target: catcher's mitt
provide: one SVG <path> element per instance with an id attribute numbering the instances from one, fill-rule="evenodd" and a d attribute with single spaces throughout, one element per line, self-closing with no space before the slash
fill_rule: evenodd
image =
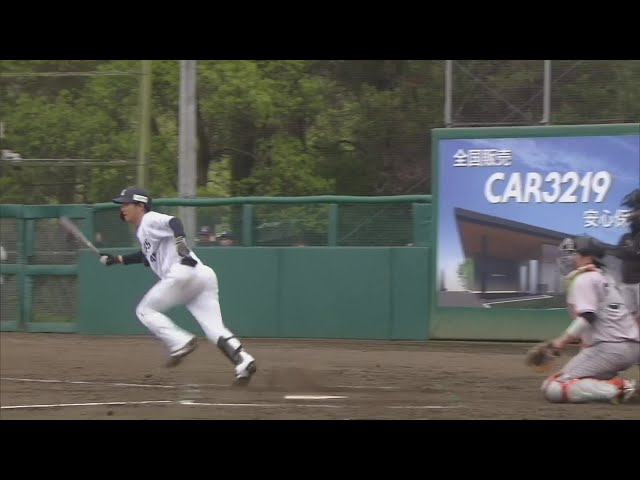
<path id="1" fill-rule="evenodd" d="M 560 356 L 560 351 L 552 346 L 551 342 L 543 342 L 533 346 L 532 348 L 528 350 L 525 356 L 525 364 L 538 372 L 546 372 L 550 370 L 558 357 Z"/>

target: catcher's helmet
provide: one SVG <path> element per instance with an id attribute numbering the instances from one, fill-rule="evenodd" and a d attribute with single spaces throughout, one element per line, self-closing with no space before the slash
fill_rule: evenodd
<path id="1" fill-rule="evenodd" d="M 606 251 L 604 247 L 601 242 L 594 238 L 586 235 L 582 235 L 574 238 L 574 243 L 575 251 L 579 254 L 585 256 L 591 256 L 597 259 L 601 259 L 606 255 Z"/>
<path id="2" fill-rule="evenodd" d="M 594 258 L 594 263 L 600 266 L 605 266 L 600 260 L 606 255 L 606 251 L 603 245 L 596 239 L 587 235 L 582 235 L 574 237 L 568 237 L 562 240 L 559 246 L 560 254 L 557 259 L 557 263 L 560 271 L 565 276 L 576 268 L 574 254 L 577 253 L 584 256 L 590 256 Z"/>

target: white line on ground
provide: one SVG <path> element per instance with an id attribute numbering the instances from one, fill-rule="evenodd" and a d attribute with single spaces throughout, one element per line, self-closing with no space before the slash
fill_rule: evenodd
<path id="1" fill-rule="evenodd" d="M 50 408 L 102 406 L 150 405 L 155 404 L 215 407 L 256 407 L 263 408 L 267 407 L 274 408 L 290 407 L 313 408 L 344 408 L 348 406 L 342 405 L 314 404 L 292 404 L 270 403 L 221 403 L 199 402 L 188 400 L 182 400 L 178 401 L 170 400 L 152 400 L 148 401 L 122 401 L 100 402 L 74 403 L 48 404 L 20 405 L 0 406 L 0 409 L 43 409 Z M 453 405 L 449 406 L 435 405 L 422 405 L 418 406 L 407 405 L 403 406 L 386 406 L 386 408 L 395 409 L 444 409 L 467 408 L 463 405 Z"/>
<path id="2" fill-rule="evenodd" d="M 166 385 L 152 384 L 146 384 L 111 382 L 87 381 L 58 380 L 56 379 L 36 379 L 9 377 L 0 377 L 0 381 L 32 382 L 35 383 L 55 383 L 72 384 L 95 385 L 127 387 L 156 388 L 173 389 L 188 388 L 211 387 L 223 387 L 227 388 L 231 386 L 230 384 L 217 384 L 213 383 L 199 384 Z M 391 390 L 399 388 L 390 386 L 363 385 L 337 385 L 333 388 L 350 389 L 378 389 Z"/>
<path id="3" fill-rule="evenodd" d="M 159 404 L 176 403 L 173 401 L 118 401 L 114 402 L 100 402 L 78 403 L 47 404 L 33 405 L 22 405 L 4 406 L 0 406 L 0 409 L 22 409 L 49 408 L 70 407 L 93 406 L 120 405 L 152 404 Z"/>
<path id="4" fill-rule="evenodd" d="M 345 396 L 323 395 L 285 395 L 284 398 L 292 400 L 313 400 L 334 399 L 340 399 L 349 398 Z"/>
<path id="5" fill-rule="evenodd" d="M 182 386 L 147 384 L 121 383 L 102 382 L 94 381 L 76 381 L 66 380 L 44 379 L 32 379 L 8 377 L 2 377 L 0 380 L 5 381 L 27 382 L 38 383 L 55 383 L 72 384 L 95 385 L 129 387 L 163 388 L 168 389 L 180 388 Z"/>
<path id="6" fill-rule="evenodd" d="M 467 408 L 463 405 L 454 405 L 448 406 L 434 405 L 430 405 L 414 406 L 408 405 L 406 406 L 390 406 L 387 408 L 398 409 L 444 409 L 463 408 Z"/>
<path id="7" fill-rule="evenodd" d="M 340 388 L 361 389 L 387 389 L 389 390 L 398 389 L 398 387 L 390 386 L 378 386 L 372 385 L 374 386 L 366 385 L 338 385 L 334 387 L 336 388 Z"/>
<path id="8" fill-rule="evenodd" d="M 184 400 L 177 402 L 182 405 L 199 406 L 245 407 L 289 407 L 293 406 L 298 407 L 323 408 L 342 408 L 342 406 L 336 405 L 310 404 L 300 404 L 294 405 L 290 404 L 268 403 L 219 403 L 197 402 L 187 400 Z"/>
<path id="9" fill-rule="evenodd" d="M 311 404 L 301 404 L 297 405 L 273 403 L 220 403 L 196 402 L 189 400 L 182 400 L 178 401 L 168 400 L 155 400 L 151 401 L 123 401 L 101 402 L 73 403 L 49 404 L 23 405 L 0 406 L 0 409 L 41 409 L 50 408 L 73 407 L 102 406 L 150 405 L 151 404 L 166 404 L 196 406 L 239 407 L 288 407 L 325 408 L 342 408 L 341 406 L 333 405 Z"/>

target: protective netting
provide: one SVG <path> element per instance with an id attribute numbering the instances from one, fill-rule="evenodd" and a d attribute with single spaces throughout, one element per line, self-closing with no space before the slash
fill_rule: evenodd
<path id="1" fill-rule="evenodd" d="M 20 301 L 18 276 L 11 274 L 0 274 L 0 321 L 18 321 L 20 317 Z"/>
<path id="2" fill-rule="evenodd" d="M 20 254 L 21 244 L 18 235 L 18 221 L 14 218 L 2 217 L 0 220 L 0 246 L 2 247 L 3 257 L 0 261 L 11 264 L 18 263 Z"/>
<path id="3" fill-rule="evenodd" d="M 140 144 L 141 78 L 140 61 L 123 61 L 119 63 L 103 61 L 3 61 L 0 70 L 0 120 L 3 125 L 0 141 L 3 174 L 8 180 L 1 194 L 3 202 L 36 204 L 59 203 L 85 203 L 94 198 L 100 198 L 122 188 L 122 183 L 135 179 L 135 165 Z"/>
<path id="4" fill-rule="evenodd" d="M 341 206 L 339 216 L 338 238 L 337 242 L 339 246 L 409 246 L 413 241 L 412 206 L 408 204 L 370 205 L 347 205 Z"/>
<path id="5" fill-rule="evenodd" d="M 640 117 L 640 95 L 637 87 L 640 76 L 640 63 L 636 60 L 553 60 L 547 61 L 549 76 L 545 75 L 545 60 L 451 60 L 450 102 L 451 110 L 450 126 L 506 126 L 550 124 L 604 124 L 637 122 Z M 545 88 L 549 95 L 547 118 L 545 118 Z"/>
<path id="6" fill-rule="evenodd" d="M 617 68 L 621 61 L 607 60 L 552 60 L 551 108 L 551 123 L 556 124 L 587 124 L 637 122 L 640 118 L 640 96 L 637 89 L 639 77 L 628 70 L 621 70 Z M 628 60 L 623 62 L 640 66 L 640 62 Z M 640 74 L 640 67 L 636 66 L 636 71 Z"/>
<path id="7" fill-rule="evenodd" d="M 251 238 L 254 246 L 329 246 L 331 215 L 330 204 L 313 204 L 259 204 L 253 206 Z M 412 204 L 408 203 L 393 204 L 338 204 L 337 209 L 337 246 L 408 246 L 413 240 Z M 196 209 L 196 235 L 191 244 L 195 246 L 207 246 L 224 245 L 223 239 L 228 238 L 230 245 L 243 245 L 243 205 L 224 205 L 205 207 L 191 207 Z M 139 248 L 132 227 L 120 220 L 118 210 L 110 209 L 96 212 L 94 219 L 96 243 L 99 247 L 120 248 Z M 157 206 L 155 211 L 180 217 L 180 207 Z"/>
<path id="8" fill-rule="evenodd" d="M 53 206 L 29 211 L 29 215 L 23 215 L 19 209 L 3 208 L 0 220 L 3 269 L 1 274 L 0 320 L 4 322 L 57 324 L 77 321 L 78 275 L 74 268 L 78 265 L 80 249 L 87 248 L 60 226 L 58 214 L 68 216 L 80 230 L 87 233 L 98 248 L 117 248 L 123 253 L 139 250 L 140 246 L 133 226 L 121 220 L 118 208 L 97 208 L 86 218 L 73 218 L 81 211 L 74 206 Z M 238 204 L 236 199 L 230 199 L 228 205 L 196 206 L 173 206 L 153 205 L 156 211 L 184 219 L 188 209 L 195 213 L 195 237 L 190 239 L 191 247 L 224 246 L 282 247 L 317 246 L 412 246 L 414 241 L 414 197 L 397 201 L 357 200 L 335 197 L 335 201 L 326 204 L 326 198 L 316 203 L 295 203 L 295 199 Z"/>
<path id="9" fill-rule="evenodd" d="M 315 205 L 256 205 L 254 212 L 254 232 L 255 244 L 261 246 L 300 246 L 304 245 L 315 246 L 323 246 L 328 244 L 329 215 L 329 204 L 317 204 Z"/>
<path id="10" fill-rule="evenodd" d="M 242 230 L 242 205 L 222 205 L 221 206 L 189 207 L 195 209 L 196 222 L 195 238 L 191 239 L 192 245 L 209 246 L 216 244 L 221 236 L 230 235 L 233 239 L 235 244 L 239 244 Z M 118 209 L 108 209 L 94 212 L 94 244 L 99 248 L 139 248 L 139 244 L 133 227 L 120 219 Z M 181 217 L 181 207 L 161 206 L 155 206 L 154 211 L 174 216 Z"/>
<path id="11" fill-rule="evenodd" d="M 77 276 L 40 275 L 33 276 L 32 299 L 32 322 L 50 322 L 54 323 L 65 322 L 74 322 L 76 319 L 76 304 L 78 296 L 76 290 L 77 280 Z"/>
<path id="12" fill-rule="evenodd" d="M 544 67 L 544 60 L 454 60 L 453 65 L 452 94 L 452 121 L 454 126 L 530 125 L 541 122 L 543 109 Z"/>
<path id="13" fill-rule="evenodd" d="M 93 243 L 98 248 L 138 248 L 139 244 L 135 236 L 133 227 L 121 220 L 117 209 L 96 211 L 94 214 L 94 236 Z"/>
<path id="14" fill-rule="evenodd" d="M 34 248 L 33 255 L 28 257 L 29 264 L 50 265 L 69 265 L 77 263 L 78 250 L 81 246 L 73 236 L 61 228 L 57 218 L 34 219 Z M 78 227 L 82 229 L 82 221 L 77 219 L 71 219 Z"/>

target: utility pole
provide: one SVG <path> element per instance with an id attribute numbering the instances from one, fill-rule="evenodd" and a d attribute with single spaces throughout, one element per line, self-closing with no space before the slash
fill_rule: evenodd
<path id="1" fill-rule="evenodd" d="M 452 104 L 453 82 L 453 60 L 445 60 L 445 94 L 444 117 L 444 122 L 446 127 L 451 127 L 453 123 L 452 114 Z"/>
<path id="2" fill-rule="evenodd" d="M 552 73 L 552 67 L 551 60 L 544 60 L 544 65 L 543 106 L 543 117 L 541 123 L 548 126 L 551 122 L 551 95 Z"/>
<path id="3" fill-rule="evenodd" d="M 179 128 L 180 136 L 179 179 L 179 195 L 183 198 L 195 198 L 197 191 L 197 170 L 196 166 L 197 138 L 196 133 L 197 111 L 196 79 L 197 73 L 195 60 L 183 60 L 179 62 L 181 66 L 180 87 L 180 123 Z M 183 222 L 187 238 L 194 241 L 196 229 L 196 207 L 180 207 L 180 216 Z"/>
<path id="4" fill-rule="evenodd" d="M 137 186 L 141 188 L 148 188 L 148 174 L 150 157 L 151 131 L 151 97 L 152 91 L 151 60 L 142 60 L 142 70 L 140 83 L 141 91 L 141 113 L 140 136 L 137 169 Z"/>

